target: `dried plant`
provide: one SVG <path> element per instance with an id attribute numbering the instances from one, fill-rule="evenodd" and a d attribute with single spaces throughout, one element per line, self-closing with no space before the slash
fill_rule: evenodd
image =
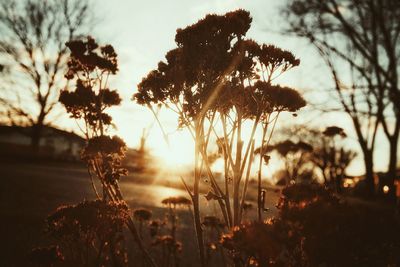
<path id="1" fill-rule="evenodd" d="M 182 244 L 177 238 L 177 234 L 179 227 L 179 219 L 177 210 L 181 207 L 185 207 L 190 208 L 192 202 L 188 198 L 181 196 L 175 196 L 173 197 L 168 197 L 162 200 L 162 204 L 167 205 L 167 210 L 165 215 L 165 219 L 162 225 L 166 226 L 167 233 L 161 236 L 161 231 L 159 231 L 160 223 L 153 221 L 150 225 L 150 232 L 151 236 L 155 238 L 152 243 L 152 246 L 161 248 L 161 256 L 159 266 L 172 267 L 170 266 L 178 267 L 180 264 L 180 259 L 179 255 L 182 250 Z M 158 235 L 154 235 L 156 231 Z"/>
<path id="2" fill-rule="evenodd" d="M 202 175 L 207 175 L 210 182 L 210 198 L 218 202 L 224 222 L 229 228 L 241 224 L 243 207 L 246 197 L 251 165 L 254 158 L 255 137 L 257 130 L 261 131 L 261 151 L 265 148 L 271 136 L 279 114 L 285 111 L 294 112 L 304 106 L 305 102 L 298 92 L 290 88 L 272 84 L 274 79 L 291 68 L 298 66 L 300 62 L 293 54 L 271 45 L 259 44 L 245 36 L 251 25 L 252 19 L 247 11 L 239 10 L 223 15 L 208 15 L 203 19 L 184 29 L 178 29 L 175 38 L 177 47 L 166 54 L 166 60 L 159 63 L 158 68 L 150 72 L 138 86 L 138 91 L 133 98 L 140 104 L 149 106 L 152 111 L 152 106 L 162 104 L 176 112 L 179 117 L 179 126 L 187 128 L 195 141 L 194 184 L 190 187 L 184 178 L 182 180 L 192 200 L 194 209 L 194 221 L 198 242 L 200 257 L 203 267 L 205 263 L 204 246 L 199 201 L 199 186 Z M 211 168 L 211 164 L 208 160 L 210 140 L 216 140 L 219 144 L 224 162 L 224 181 L 218 181 Z M 260 158 L 258 181 L 258 218 L 262 221 L 261 184 L 262 157 Z M 245 121 L 251 121 L 253 125 L 251 134 L 248 140 L 243 140 L 242 128 Z"/>
<path id="3" fill-rule="evenodd" d="M 395 266 L 399 259 L 398 250 L 400 246 L 398 231 L 394 230 L 399 226 L 391 211 L 373 209 L 365 205 L 357 205 L 344 202 L 338 198 L 329 190 L 318 184 L 295 184 L 284 188 L 278 207 L 280 211 L 276 217 L 267 221 L 246 223 L 234 228 L 231 232 L 222 236 L 220 243 L 230 253 L 234 266 L 257 266 L 261 267 L 280 266 L 317 266 L 321 265 L 344 266 Z"/>
<path id="4" fill-rule="evenodd" d="M 128 214 L 128 208 L 126 204 L 122 202 L 118 203 L 98 200 L 92 201 L 85 201 L 76 205 L 61 206 L 47 218 L 47 225 L 46 232 L 52 237 L 57 240 L 60 245 L 66 260 L 71 264 L 94 265 L 101 265 L 111 261 L 114 265 L 123 266 L 127 266 L 127 254 L 124 241 L 123 228 L 127 222 Z"/>
<path id="5" fill-rule="evenodd" d="M 99 46 L 93 38 L 89 37 L 84 40 L 77 40 L 71 41 L 66 44 L 71 52 L 68 64 L 68 70 L 65 76 L 70 81 L 76 83 L 73 89 L 62 90 L 60 97 L 60 102 L 64 105 L 71 117 L 76 119 L 84 123 L 80 127 L 87 139 L 87 143 L 82 153 L 82 159 L 86 162 L 92 183 L 93 188 L 97 196 L 100 200 L 112 203 L 125 203 L 124 198 L 120 190 L 119 181 L 121 177 L 127 175 L 127 170 L 121 167 L 121 162 L 126 150 L 126 145 L 123 140 L 116 136 L 112 137 L 106 134 L 108 129 L 112 124 L 112 119 L 110 115 L 106 113 L 106 109 L 112 106 L 119 105 L 122 100 L 116 90 L 109 89 L 108 84 L 109 76 L 115 74 L 118 70 L 117 55 L 114 49 L 111 45 Z M 151 266 L 155 266 L 155 263 L 148 253 L 137 230 L 132 218 L 128 215 L 124 224 L 129 228 L 136 243 L 143 255 L 145 263 Z M 96 179 L 101 185 L 101 195 L 93 179 Z"/>

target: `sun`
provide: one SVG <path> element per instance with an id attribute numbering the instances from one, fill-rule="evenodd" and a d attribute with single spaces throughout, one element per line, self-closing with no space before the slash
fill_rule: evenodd
<path id="1" fill-rule="evenodd" d="M 150 145 L 152 154 L 159 159 L 159 167 L 163 169 L 175 170 L 179 170 L 182 168 L 187 168 L 193 165 L 194 159 L 194 144 L 193 140 L 190 135 L 183 132 L 176 132 L 176 133 L 169 135 L 169 146 L 164 140 L 160 138 L 158 142 L 154 140 Z"/>

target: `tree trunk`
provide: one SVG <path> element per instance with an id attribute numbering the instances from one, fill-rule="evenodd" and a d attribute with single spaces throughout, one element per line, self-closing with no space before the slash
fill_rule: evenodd
<path id="1" fill-rule="evenodd" d="M 336 168 L 335 175 L 335 188 L 337 193 L 340 194 L 342 193 L 342 187 L 344 172 L 344 170 L 339 169 L 338 171 Z"/>
<path id="2" fill-rule="evenodd" d="M 389 139 L 390 147 L 390 154 L 388 170 L 386 175 L 389 188 L 388 196 L 390 201 L 395 204 L 396 202 L 396 192 L 394 184 L 397 174 L 397 155 L 398 135 L 396 137 L 396 135 Z"/>
<path id="3" fill-rule="evenodd" d="M 365 176 L 366 190 L 366 196 L 369 198 L 373 198 L 375 194 L 374 174 L 373 167 L 373 156 L 372 151 L 367 149 L 363 149 L 364 159 L 366 172 Z"/>
<path id="4" fill-rule="evenodd" d="M 43 125 L 42 123 L 40 124 L 36 124 L 31 127 L 31 131 L 30 135 L 31 139 L 31 146 L 32 150 L 34 153 L 38 153 L 41 139 L 42 138 L 43 130 Z"/>
<path id="5" fill-rule="evenodd" d="M 34 153 L 38 153 L 40 144 L 40 141 L 42 137 L 44 126 L 44 121 L 46 114 L 44 111 L 44 107 L 42 107 L 42 109 L 38 117 L 36 122 L 31 128 L 31 146 Z"/>

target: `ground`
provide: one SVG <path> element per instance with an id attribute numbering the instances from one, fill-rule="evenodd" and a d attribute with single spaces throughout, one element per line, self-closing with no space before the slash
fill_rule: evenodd
<path id="1" fill-rule="evenodd" d="M 33 247 L 46 245 L 51 242 L 43 232 L 46 217 L 60 205 L 77 203 L 85 199 L 89 200 L 95 197 L 85 165 L 74 163 L 47 162 L 23 163 L 11 160 L 0 159 L 0 175 L 2 183 L 0 190 L 0 228 L 2 240 L 0 266 L 27 266 L 27 260 L 26 256 Z M 140 174 L 131 174 L 122 180 L 121 187 L 131 209 L 142 207 L 150 208 L 153 212 L 154 217 L 163 218 L 165 210 L 160 201 L 168 196 L 187 195 L 183 189 L 168 187 L 166 181 L 160 179 L 152 182 L 152 184 L 146 183 L 146 177 Z M 195 241 L 186 239 L 192 235 L 193 228 L 190 213 L 183 209 L 180 216 L 181 224 L 181 231 L 178 236 L 184 243 L 183 261 L 190 260 L 196 250 Z M 271 209 L 267 216 L 273 215 L 276 211 L 274 207 L 278 197 L 278 192 L 270 190 L 267 195 L 267 207 Z M 204 215 L 217 215 L 218 208 L 203 198 Z M 254 210 L 248 216 L 254 217 Z"/>

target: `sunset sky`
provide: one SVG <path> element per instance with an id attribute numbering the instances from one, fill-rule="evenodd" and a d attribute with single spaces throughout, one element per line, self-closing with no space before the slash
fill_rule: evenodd
<path id="1" fill-rule="evenodd" d="M 194 23 L 209 13 L 215 13 L 220 14 L 240 8 L 250 11 L 254 21 L 248 35 L 259 43 L 270 43 L 291 51 L 301 60 L 300 66 L 284 74 L 276 83 L 287 85 L 305 92 L 305 98 L 316 102 L 323 103 L 331 97 L 329 95 L 312 92 L 317 89 L 326 88 L 332 82 L 327 69 L 316 53 L 314 49 L 303 40 L 282 36 L 279 32 L 283 18 L 279 13 L 279 1 L 265 0 L 240 1 L 236 0 L 203 0 L 199 1 L 189 0 L 148 1 L 128 0 L 109 1 L 103 0 L 96 0 L 94 12 L 98 19 L 92 35 L 102 43 L 109 43 L 114 46 L 119 56 L 119 72 L 111 81 L 111 87 L 118 89 L 124 100 L 121 106 L 113 109 L 112 113 L 117 129 L 115 133 L 122 137 L 130 147 L 137 147 L 144 128 L 148 128 L 154 123 L 154 117 L 149 110 L 136 104 L 130 100 L 136 89 L 137 85 L 146 74 L 157 66 L 158 61 L 163 60 L 166 52 L 175 47 L 174 39 L 176 28 L 183 28 Z M 189 163 L 192 157 L 192 143 L 189 135 L 184 132 L 177 132 L 177 118 L 169 112 L 162 110 L 160 116 L 163 124 L 170 135 L 171 147 L 169 148 L 162 138 L 161 131 L 156 123 L 152 127 L 146 145 L 156 154 L 160 156 L 169 156 L 170 163 L 178 162 Z M 306 109 L 296 118 L 289 116 L 282 116 L 277 126 L 289 123 L 308 123 L 322 129 L 327 126 L 334 125 L 345 128 L 350 137 L 349 146 L 358 149 L 350 121 L 345 114 L 336 114 L 322 115 L 317 112 L 311 112 Z M 379 138 L 377 143 L 376 164 L 377 170 L 386 170 L 387 153 L 382 153 L 388 148 L 385 139 Z M 357 175 L 363 173 L 363 165 L 360 157 L 350 166 L 349 173 Z M 76 129 L 74 122 L 65 118 L 57 125 L 70 129 Z"/>

